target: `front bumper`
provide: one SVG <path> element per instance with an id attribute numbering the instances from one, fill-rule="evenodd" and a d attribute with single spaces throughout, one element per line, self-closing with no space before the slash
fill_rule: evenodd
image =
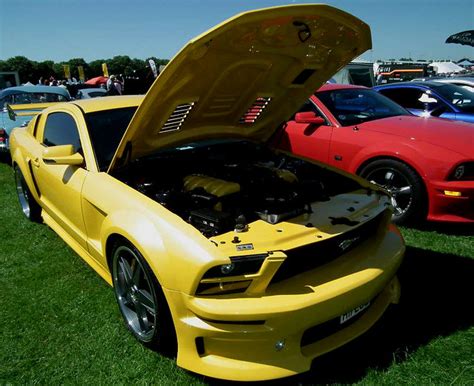
<path id="1" fill-rule="evenodd" d="M 178 365 L 189 370 L 212 377 L 231 380 L 248 381 L 275 379 L 308 371 L 314 358 L 339 347 L 367 331 L 381 316 L 391 303 L 397 303 L 400 295 L 400 288 L 395 274 L 401 262 L 404 251 L 403 239 L 394 227 L 378 243 L 368 242 L 339 258 L 323 266 L 270 286 L 264 295 L 259 297 L 194 297 L 175 291 L 164 289 L 174 319 L 178 340 Z M 340 316 L 368 302 L 370 306 L 350 321 L 339 326 Z M 323 335 L 316 331 L 320 326 L 323 330 Z"/>
<path id="2" fill-rule="evenodd" d="M 430 183 L 430 205 L 429 209 L 428 220 L 436 221 L 451 222 L 474 223 L 474 181 L 435 181 Z M 450 196 L 445 194 L 446 191 L 451 192 L 458 192 L 461 196 Z"/>

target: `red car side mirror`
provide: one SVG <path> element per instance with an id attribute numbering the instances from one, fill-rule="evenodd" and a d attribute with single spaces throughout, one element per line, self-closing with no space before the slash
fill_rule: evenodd
<path id="1" fill-rule="evenodd" d="M 311 112 L 300 112 L 295 114 L 295 122 L 297 123 L 312 124 L 320 126 L 321 125 L 325 124 L 325 119 L 316 115 L 315 113 L 310 111 Z"/>

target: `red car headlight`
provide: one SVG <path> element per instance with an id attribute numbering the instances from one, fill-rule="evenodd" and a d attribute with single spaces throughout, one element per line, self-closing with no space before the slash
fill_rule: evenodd
<path id="1" fill-rule="evenodd" d="M 469 180 L 474 180 L 474 162 L 466 162 L 456 166 L 450 174 L 448 178 L 448 180 L 454 181 Z"/>

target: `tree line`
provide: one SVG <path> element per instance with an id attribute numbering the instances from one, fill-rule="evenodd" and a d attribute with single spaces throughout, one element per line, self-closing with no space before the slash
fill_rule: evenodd
<path id="1" fill-rule="evenodd" d="M 6 60 L 0 60 L 0 71 L 18 71 L 21 83 L 29 82 L 36 84 L 41 77 L 46 78 L 53 77 L 56 79 L 65 79 L 63 65 L 69 65 L 71 76 L 79 80 L 78 65 L 83 67 L 86 80 L 98 76 L 103 75 L 102 68 L 102 63 L 107 63 L 108 70 L 109 74 L 122 74 L 125 76 L 132 76 L 144 79 L 148 74 L 150 70 L 149 65 L 149 59 L 153 59 L 157 67 L 163 64 L 168 63 L 169 59 L 161 59 L 154 57 L 150 57 L 145 60 L 125 56 L 115 56 L 110 59 L 99 59 L 87 62 L 82 58 L 73 58 L 67 61 L 57 62 L 49 60 L 38 62 L 23 56 L 18 56 L 12 57 Z"/>

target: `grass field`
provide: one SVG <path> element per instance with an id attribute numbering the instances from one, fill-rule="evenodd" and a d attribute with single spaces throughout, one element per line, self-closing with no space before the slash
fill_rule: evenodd
<path id="1" fill-rule="evenodd" d="M 166 358 L 144 348 L 134 340 L 124 327 L 111 288 L 90 268 L 52 231 L 44 225 L 31 223 L 24 218 L 16 198 L 11 167 L 0 163 L 0 293 L 0 384 L 164 384 L 224 384 L 185 371 L 177 367 L 173 359 Z M 474 228 L 465 226 L 445 226 L 427 225 L 422 229 L 402 229 L 408 248 L 399 276 L 402 286 L 402 303 L 390 310 L 370 332 L 345 347 L 315 360 L 311 372 L 277 382 L 281 384 L 357 383 L 366 384 L 474 384 Z"/>

